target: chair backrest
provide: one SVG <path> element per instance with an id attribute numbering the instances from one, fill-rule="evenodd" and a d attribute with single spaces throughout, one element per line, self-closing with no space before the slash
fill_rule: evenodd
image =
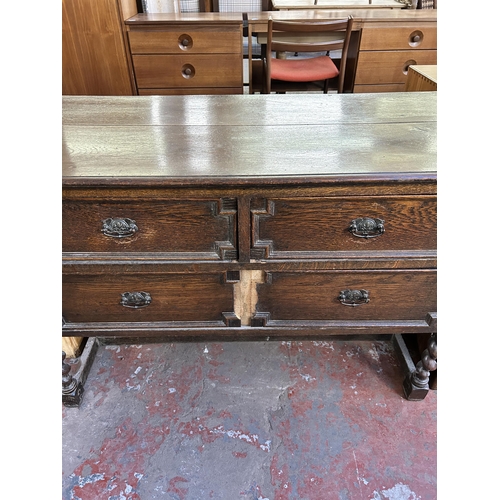
<path id="1" fill-rule="evenodd" d="M 348 51 L 352 28 L 353 19 L 351 15 L 347 19 L 333 20 L 303 21 L 276 21 L 271 18 L 268 22 L 266 57 L 265 63 L 268 67 L 267 76 L 268 89 L 270 89 L 270 68 L 272 64 L 272 52 L 291 52 L 295 53 L 341 51 L 340 63 L 338 79 L 338 92 L 343 93 L 344 77 Z"/>

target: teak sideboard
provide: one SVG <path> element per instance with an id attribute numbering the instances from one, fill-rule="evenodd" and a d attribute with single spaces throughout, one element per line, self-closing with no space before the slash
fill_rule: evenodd
<path id="1" fill-rule="evenodd" d="M 198 340 L 318 339 L 340 336 L 388 335 L 406 333 L 436 333 L 429 317 L 436 318 L 436 93 L 281 95 L 97 97 L 63 97 L 63 331 L 63 336 L 141 339 Z"/>

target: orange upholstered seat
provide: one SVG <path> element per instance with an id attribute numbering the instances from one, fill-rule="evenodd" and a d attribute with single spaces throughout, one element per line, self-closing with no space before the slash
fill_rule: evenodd
<path id="1" fill-rule="evenodd" d="M 339 71 L 329 56 L 321 56 L 304 59 L 293 58 L 295 59 L 272 59 L 271 79 L 294 82 L 306 82 L 310 81 L 323 80 L 336 77 L 339 73 Z"/>

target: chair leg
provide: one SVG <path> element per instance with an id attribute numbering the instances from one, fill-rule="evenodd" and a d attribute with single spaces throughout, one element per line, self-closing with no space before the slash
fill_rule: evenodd
<path id="1" fill-rule="evenodd" d="M 329 80 L 327 78 L 324 83 L 324 88 L 323 93 L 326 94 L 328 93 Z"/>

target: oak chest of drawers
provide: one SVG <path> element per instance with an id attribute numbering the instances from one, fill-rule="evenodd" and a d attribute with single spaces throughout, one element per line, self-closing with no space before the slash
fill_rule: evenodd
<path id="1" fill-rule="evenodd" d="M 174 340 L 211 339 L 293 339 L 351 335 L 431 332 L 425 316 L 436 311 L 436 93 L 398 93 L 388 94 L 273 96 L 192 96 L 105 98 L 63 98 L 63 335 L 170 339 Z"/>
<path id="2" fill-rule="evenodd" d="M 126 24 L 136 83 L 139 95 L 206 94 L 241 94 L 243 89 L 242 14 L 204 13 L 203 17 L 199 15 L 179 14 L 139 14 L 127 20 Z"/>

